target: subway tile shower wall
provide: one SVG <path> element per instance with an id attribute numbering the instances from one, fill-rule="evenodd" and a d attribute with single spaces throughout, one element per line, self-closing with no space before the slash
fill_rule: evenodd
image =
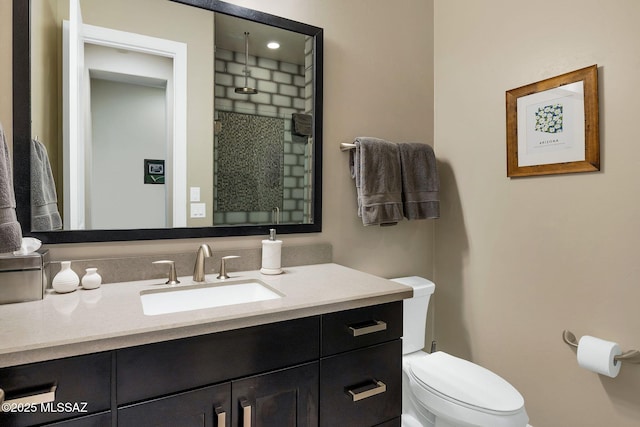
<path id="1" fill-rule="evenodd" d="M 218 112 L 223 111 L 269 117 L 279 118 L 283 120 L 284 128 L 282 182 L 282 204 L 278 207 L 280 211 L 280 221 L 284 223 L 306 223 L 310 221 L 312 161 L 311 157 L 312 149 L 311 138 L 293 134 L 291 118 L 293 113 L 312 113 L 313 95 L 311 90 L 312 50 L 311 38 L 305 45 L 305 65 L 299 65 L 250 55 L 248 86 L 256 88 L 259 93 L 252 95 L 235 94 L 235 88 L 245 86 L 245 59 L 244 52 L 234 52 L 217 48 L 215 56 L 215 119 L 219 119 Z M 273 221 L 272 211 L 235 212 L 231 211 L 220 212 L 215 208 L 214 223 L 226 225 L 268 223 Z M 219 165 L 216 157 L 214 174 L 218 172 Z"/>

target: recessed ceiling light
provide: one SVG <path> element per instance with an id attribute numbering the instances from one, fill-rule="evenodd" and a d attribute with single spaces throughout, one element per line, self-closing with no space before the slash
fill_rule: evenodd
<path id="1" fill-rule="evenodd" d="M 267 44 L 267 47 L 270 49 L 278 49 L 280 46 L 281 45 L 277 42 L 273 41 Z"/>

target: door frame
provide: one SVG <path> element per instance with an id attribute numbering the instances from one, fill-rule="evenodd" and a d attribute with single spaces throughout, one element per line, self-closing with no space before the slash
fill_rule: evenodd
<path id="1" fill-rule="evenodd" d="M 173 93 L 167 95 L 168 99 L 172 99 L 173 107 L 173 124 L 167 123 L 168 149 L 167 169 L 171 194 L 172 210 L 166 214 L 171 220 L 170 227 L 186 227 L 187 222 L 187 44 L 169 40 L 80 23 L 78 45 L 91 44 L 169 58 L 173 61 Z M 65 215 L 65 224 L 68 218 L 81 218 L 71 222 L 65 229 L 84 229 L 85 194 L 79 194 L 85 187 L 85 173 L 77 173 L 74 178 L 80 183 L 65 183 L 64 195 L 66 211 L 68 206 L 73 209 L 70 216 Z M 65 146 L 72 151 L 65 152 L 64 159 L 65 178 L 72 175 L 71 171 L 83 170 L 78 163 L 86 150 L 82 144 L 65 141 Z M 64 63 L 65 82 L 73 78 L 67 73 L 85 74 L 84 63 L 81 70 L 76 67 L 72 68 L 66 59 Z M 78 75 L 81 86 L 79 91 L 86 92 L 90 83 Z M 87 114 L 89 106 L 85 105 L 82 112 L 78 111 L 76 117 L 81 118 Z M 74 112 L 65 104 L 65 111 Z M 72 117 L 65 118 L 65 127 L 68 121 Z M 87 138 L 82 134 L 83 144 Z M 67 50 L 67 43 L 63 43 Z M 78 98 L 84 96 L 80 93 Z"/>

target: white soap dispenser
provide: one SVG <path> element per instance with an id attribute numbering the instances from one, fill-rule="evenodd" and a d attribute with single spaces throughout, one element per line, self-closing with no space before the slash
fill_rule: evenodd
<path id="1" fill-rule="evenodd" d="M 276 240 L 276 229 L 270 229 L 270 235 L 268 240 L 262 240 L 262 263 L 261 274 L 276 275 L 282 273 L 281 264 L 281 258 L 282 240 Z"/>

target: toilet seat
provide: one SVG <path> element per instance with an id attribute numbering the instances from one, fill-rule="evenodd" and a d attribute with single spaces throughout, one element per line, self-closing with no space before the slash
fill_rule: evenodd
<path id="1" fill-rule="evenodd" d="M 446 421 L 444 426 L 523 427 L 527 426 L 528 418 L 524 405 L 524 400 L 518 391 L 506 381 L 494 373 L 468 361 L 440 352 L 430 354 L 419 351 L 403 356 L 403 369 L 407 382 L 407 392 L 414 396 L 414 403 L 425 410 Z M 441 425 L 436 421 L 435 426 Z"/>
<path id="2" fill-rule="evenodd" d="M 507 414 L 520 411 L 524 405 L 524 398 L 514 387 L 502 378 L 489 370 L 463 359 L 439 351 L 423 357 L 412 359 L 409 368 L 411 375 L 419 385 L 441 397 L 465 407 L 490 414 Z"/>
<path id="3" fill-rule="evenodd" d="M 466 360 L 455 357 L 443 352 L 435 352 L 424 357 L 413 358 L 409 366 L 409 370 L 412 377 L 420 386 L 441 397 L 465 407 L 490 414 L 503 415 L 519 412 L 524 407 L 524 400 L 520 393 L 508 382 L 496 374 L 480 366 Z"/>

